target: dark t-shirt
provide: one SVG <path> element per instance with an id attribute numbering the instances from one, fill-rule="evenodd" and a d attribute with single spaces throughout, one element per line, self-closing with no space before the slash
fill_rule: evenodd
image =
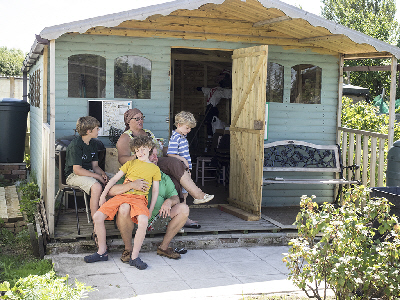
<path id="1" fill-rule="evenodd" d="M 78 165 L 82 166 L 85 170 L 92 170 L 92 161 L 98 161 L 98 148 L 96 143 L 92 138 L 88 145 L 83 141 L 81 136 L 74 138 L 68 146 L 66 152 L 66 162 L 64 171 L 67 178 L 73 171 L 73 165 Z"/>

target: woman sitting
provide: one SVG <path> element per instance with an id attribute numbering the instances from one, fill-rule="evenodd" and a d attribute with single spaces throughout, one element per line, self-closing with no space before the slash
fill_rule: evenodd
<path id="1" fill-rule="evenodd" d="M 170 176 L 175 185 L 178 195 L 182 202 L 185 200 L 182 193 L 182 187 L 195 199 L 205 199 L 209 197 L 209 195 L 203 192 L 193 181 L 187 170 L 186 166 L 179 159 L 172 157 L 162 157 L 164 149 L 158 148 L 158 157 L 159 155 L 158 165 L 162 172 Z M 124 121 L 126 126 L 125 131 L 120 137 L 116 145 L 118 152 L 118 160 L 121 165 L 128 161 L 136 158 L 135 154 L 131 153 L 129 143 L 132 138 L 136 136 L 149 136 L 159 145 L 153 133 L 149 130 L 143 129 L 144 117 L 142 112 L 139 109 L 135 108 L 126 111 L 124 115 Z M 190 220 L 189 217 L 184 227 L 195 228 L 200 228 L 201 226 L 196 221 Z"/>

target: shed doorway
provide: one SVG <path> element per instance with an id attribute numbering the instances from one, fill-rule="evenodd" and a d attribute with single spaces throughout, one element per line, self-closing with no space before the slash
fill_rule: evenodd
<path id="1" fill-rule="evenodd" d="M 207 101 L 209 97 L 213 92 L 208 90 L 217 88 L 227 90 L 227 94 L 231 95 L 231 81 L 232 59 L 233 51 L 180 48 L 171 48 L 171 86 L 170 127 L 170 132 L 175 129 L 174 125 L 174 116 L 181 111 L 188 111 L 194 114 L 197 121 L 197 126 L 188 134 L 188 138 L 192 160 L 196 164 L 196 157 L 213 155 L 211 148 L 214 147 L 213 142 L 213 134 L 211 131 L 210 121 L 213 115 L 217 111 L 217 116 L 225 125 L 217 131 L 219 135 L 228 132 L 223 130 L 230 125 L 231 113 L 231 97 L 223 97 L 219 99 L 215 109 L 210 112 L 207 108 Z M 221 180 L 218 184 L 216 179 L 208 178 L 203 187 L 200 180 L 197 181 L 198 186 L 204 190 L 204 192 L 216 195 L 209 205 L 227 204 L 228 192 L 228 186 L 224 187 Z M 192 172 L 192 178 L 196 180 L 196 167 L 194 164 Z M 215 171 L 207 171 L 206 177 L 211 177 L 215 175 Z M 192 203 L 193 199 L 189 195 L 188 200 L 188 204 Z M 226 81 L 229 76 L 229 82 Z"/>
<path id="2" fill-rule="evenodd" d="M 230 170 L 229 174 L 230 182 L 227 198 L 229 204 L 251 214 L 250 220 L 258 220 L 261 215 L 262 183 L 263 169 L 263 143 L 265 124 L 266 87 L 268 46 L 258 46 L 231 51 L 194 49 L 173 48 L 171 55 L 172 59 L 171 68 L 171 131 L 173 127 L 173 115 L 182 110 L 190 111 L 197 117 L 198 125 L 191 133 L 188 138 L 193 156 L 202 155 L 199 151 L 203 151 L 209 147 L 206 119 L 207 115 L 206 110 L 207 99 L 198 87 L 216 87 L 221 70 L 230 70 L 232 81 L 232 99 L 221 99 L 217 106 L 220 113 L 219 118 L 229 127 L 230 143 Z M 202 189 L 207 192 L 206 188 Z"/>

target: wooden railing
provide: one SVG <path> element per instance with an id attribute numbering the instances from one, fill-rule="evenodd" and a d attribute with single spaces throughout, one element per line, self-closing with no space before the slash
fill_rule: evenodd
<path id="1" fill-rule="evenodd" d="M 372 187 L 383 186 L 386 169 L 385 159 L 387 155 L 385 145 L 388 141 L 388 135 L 379 133 L 341 127 L 337 127 L 341 137 L 340 144 L 342 152 L 342 161 L 344 166 L 349 166 L 356 164 L 361 167 L 355 171 L 355 179 L 360 181 L 365 186 Z M 343 174 L 344 178 L 351 179 L 353 175 L 352 171 L 349 170 Z"/>

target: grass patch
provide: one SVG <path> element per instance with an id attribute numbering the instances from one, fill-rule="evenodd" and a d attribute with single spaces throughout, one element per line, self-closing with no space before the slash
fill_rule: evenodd
<path id="1" fill-rule="evenodd" d="M 30 240 L 28 229 L 26 228 L 16 234 L 3 227 L 4 222 L 0 219 L 0 282 L 7 281 L 12 285 L 20 278 L 28 276 L 31 274 L 42 275 L 54 269 L 53 268 L 51 260 L 41 260 L 35 257 L 34 257 Z"/>

